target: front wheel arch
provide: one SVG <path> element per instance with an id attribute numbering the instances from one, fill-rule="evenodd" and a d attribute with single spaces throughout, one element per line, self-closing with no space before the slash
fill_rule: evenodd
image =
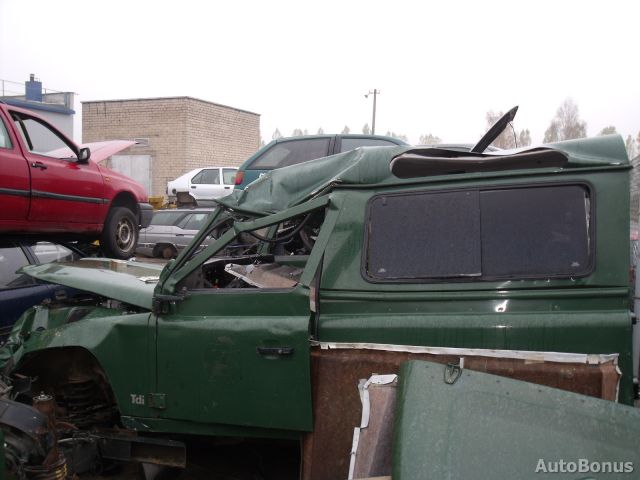
<path id="1" fill-rule="evenodd" d="M 81 418 L 82 412 L 66 412 L 76 415 L 70 423 L 79 423 L 79 427 L 90 427 L 94 425 L 111 426 L 119 424 L 120 409 L 106 373 L 94 355 L 86 349 L 79 347 L 62 347 L 37 351 L 27 355 L 20 362 L 14 372 L 34 379 L 31 390 L 34 395 L 43 392 L 53 395 L 57 403 L 64 405 L 68 400 L 74 386 L 85 395 L 90 391 L 91 397 L 87 398 L 87 406 L 103 405 L 100 415 L 92 418 Z"/>

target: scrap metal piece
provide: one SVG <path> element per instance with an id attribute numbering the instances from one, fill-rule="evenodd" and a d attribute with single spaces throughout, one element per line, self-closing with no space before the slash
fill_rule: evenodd
<path id="1" fill-rule="evenodd" d="M 298 282 L 303 272 L 302 268 L 295 267 L 273 263 L 274 264 L 267 264 L 253 265 L 255 264 L 243 265 L 230 263 L 225 266 L 225 271 L 253 286 L 260 288 L 293 288 Z"/>
<path id="2" fill-rule="evenodd" d="M 373 375 L 367 380 L 361 380 L 358 387 L 362 404 L 362 415 L 359 427 L 354 428 L 354 432 L 348 478 L 349 480 L 373 477 L 390 474 L 391 470 L 393 423 L 396 399 L 397 374 L 388 375 Z"/>
<path id="3" fill-rule="evenodd" d="M 512 351 L 502 350 L 451 348 L 361 343 L 331 343 L 311 342 L 314 429 L 312 433 L 306 434 L 303 441 L 303 480 L 331 480 L 335 478 L 347 478 L 350 458 L 345 452 L 349 452 L 353 442 L 353 426 L 361 422 L 362 404 L 355 387 L 360 379 L 369 377 L 374 372 L 396 373 L 403 362 L 416 359 L 440 363 L 436 381 L 447 388 L 458 388 L 460 379 L 453 385 L 445 385 L 442 380 L 442 370 L 447 363 L 459 363 L 464 356 L 464 377 L 469 370 L 486 372 L 614 401 L 616 401 L 621 374 L 618 368 L 618 354 L 591 355 L 555 352 Z"/>

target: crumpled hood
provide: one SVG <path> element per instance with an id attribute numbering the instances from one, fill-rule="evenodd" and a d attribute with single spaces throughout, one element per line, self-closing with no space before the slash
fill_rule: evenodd
<path id="1" fill-rule="evenodd" d="M 75 262 L 53 263 L 23 267 L 20 271 L 37 279 L 94 293 L 129 304 L 151 310 L 154 289 L 163 266 L 158 264 L 151 264 L 103 258 L 87 258 Z"/>

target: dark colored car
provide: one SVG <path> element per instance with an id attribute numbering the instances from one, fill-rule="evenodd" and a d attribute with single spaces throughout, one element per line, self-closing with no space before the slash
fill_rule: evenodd
<path id="1" fill-rule="evenodd" d="M 261 175 L 271 170 L 297 164 L 366 146 L 403 146 L 408 144 L 402 140 L 390 136 L 333 134 L 327 135 L 304 136 L 281 138 L 274 140 L 259 150 L 240 166 L 235 178 L 235 189 L 242 189 Z"/>
<path id="2" fill-rule="evenodd" d="M 0 338 L 4 338 L 10 331 L 17 318 L 27 309 L 45 300 L 68 295 L 76 290 L 62 286 L 38 281 L 24 274 L 15 272 L 25 265 L 35 265 L 59 261 L 73 261 L 83 256 L 79 251 L 70 246 L 42 241 L 34 241 L 15 239 L 11 240 L 3 239 L 0 243 L 0 302 L 2 313 L 0 317 Z"/>

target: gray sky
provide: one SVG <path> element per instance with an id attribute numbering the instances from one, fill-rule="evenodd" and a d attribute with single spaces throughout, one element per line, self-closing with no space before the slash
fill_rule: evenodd
<path id="1" fill-rule="evenodd" d="M 269 141 L 276 127 L 286 136 L 295 128 L 338 133 L 348 124 L 354 134 L 371 121 L 372 100 L 363 97 L 372 88 L 380 89 L 376 134 L 392 130 L 416 142 L 422 133 L 433 133 L 447 142 L 475 142 L 484 131 L 486 110 L 504 110 L 520 104 L 515 128 L 530 128 L 534 144 L 540 141 L 559 104 L 569 95 L 577 104 L 590 136 L 611 123 L 625 136 L 640 132 L 640 1 L 577 1 L 567 0 L 543 1 L 327 1 L 138 1 L 0 0 L 0 79 L 24 82 L 32 72 L 49 88 L 78 92 L 77 102 L 89 100 L 186 95 L 260 113 L 262 138 Z"/>

